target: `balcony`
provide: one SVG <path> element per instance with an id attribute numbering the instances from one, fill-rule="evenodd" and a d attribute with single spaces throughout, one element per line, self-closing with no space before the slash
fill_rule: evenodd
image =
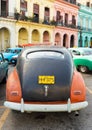
<path id="1" fill-rule="evenodd" d="M 83 32 L 92 32 L 92 29 L 87 27 L 78 26 L 78 29 Z"/>
<path id="2" fill-rule="evenodd" d="M 79 28 L 71 22 L 70 24 L 66 23 L 62 21 L 54 21 L 56 20 L 49 21 L 51 20 L 47 21 L 43 19 L 39 19 L 39 17 L 33 17 L 35 16 L 31 17 L 27 17 L 24 15 L 22 15 L 18 13 L 10 13 L 8 14 L 12 14 L 12 18 L 10 16 L 6 15 L 4 15 L 4 14 L 0 16 L 1 17 L 3 17 L 7 19 L 8 17 L 8 19 L 13 19 L 19 21 L 33 22 L 35 23 L 48 25 L 49 26 L 55 26 L 64 27 L 77 29 Z"/>
<path id="3" fill-rule="evenodd" d="M 72 4 L 77 5 L 77 4 L 76 0 L 63 0 L 66 1 Z"/>

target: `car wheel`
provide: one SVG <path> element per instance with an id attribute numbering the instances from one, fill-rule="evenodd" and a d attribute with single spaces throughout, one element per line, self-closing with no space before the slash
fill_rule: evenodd
<path id="1" fill-rule="evenodd" d="M 16 65 L 16 60 L 12 59 L 11 62 L 13 65 Z"/>
<path id="2" fill-rule="evenodd" d="M 83 73 L 87 73 L 88 72 L 88 68 L 85 66 L 79 66 L 78 70 Z"/>

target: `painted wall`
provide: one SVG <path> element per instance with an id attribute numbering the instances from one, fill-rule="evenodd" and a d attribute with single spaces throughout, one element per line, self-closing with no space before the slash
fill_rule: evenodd
<path id="1" fill-rule="evenodd" d="M 55 12 L 60 11 L 60 13 L 63 17 L 63 22 L 65 22 L 65 15 L 67 12 L 68 16 L 68 24 L 71 24 L 72 22 L 72 17 L 74 14 L 76 21 L 76 26 L 77 28 L 78 17 L 78 13 L 79 7 L 76 5 L 74 5 L 68 2 L 61 0 L 63 1 L 57 0 L 55 2 Z M 66 42 L 65 44 L 67 44 L 64 46 L 69 47 L 71 46 L 71 37 L 73 34 L 74 40 L 73 46 L 77 46 L 78 43 L 77 38 L 78 34 L 78 30 L 76 27 L 76 29 L 69 27 L 71 28 L 63 26 L 59 26 L 55 28 L 55 33 L 54 36 L 57 32 L 58 34 L 59 32 L 61 39 L 60 43 L 62 47 L 64 43 L 63 44 L 64 35 L 66 35 L 65 43 Z M 56 14 L 55 15 L 56 17 Z"/>
<path id="2" fill-rule="evenodd" d="M 90 46 L 90 45 L 92 41 L 91 38 L 92 40 L 92 9 L 86 6 L 82 5 L 80 7 L 78 18 L 78 24 L 80 28 L 80 30 L 78 34 L 78 38 L 79 44 L 78 46 L 84 46 L 85 47 Z"/>
<path id="3" fill-rule="evenodd" d="M 14 16 L 15 11 L 16 7 L 16 0 L 9 0 L 8 7 L 9 16 Z"/>
<path id="4" fill-rule="evenodd" d="M 55 26 L 42 24 L 42 21 L 44 18 L 44 8 L 46 7 L 50 8 L 50 21 L 53 20 L 53 17 L 56 18 L 56 12 L 59 10 L 63 17 L 63 20 L 65 20 L 65 13 L 69 14 L 68 15 L 68 23 L 71 23 L 72 15 L 74 15 L 76 19 L 76 26 L 78 25 L 83 27 L 84 28 L 88 28 L 88 30 L 81 30 L 82 40 L 83 40 L 82 45 L 85 46 L 85 43 L 88 42 L 88 46 L 89 46 L 92 38 L 92 30 L 91 32 L 92 26 L 92 14 L 90 9 L 83 6 L 81 6 L 80 10 L 78 13 L 79 7 L 64 0 L 42 0 L 25 0 L 28 2 L 27 6 L 27 10 L 26 15 L 29 17 L 33 16 L 33 5 L 34 3 L 39 4 L 39 19 L 41 20 L 39 23 L 35 23 L 27 21 L 18 21 L 13 19 L 9 19 L 8 16 L 6 19 L 0 18 L 0 33 L 2 37 L 0 37 L 0 39 L 3 39 L 2 42 L 4 45 L 4 41 L 2 33 L 3 33 L 5 27 L 6 28 L 5 32 L 7 32 L 8 29 L 8 33 L 4 33 L 9 37 L 8 40 L 11 47 L 17 46 L 18 44 L 22 42 L 26 42 L 30 43 L 33 41 L 39 41 L 41 44 L 46 38 L 48 41 L 48 36 L 49 38 L 49 42 L 53 44 L 54 44 L 55 41 L 58 41 L 58 45 L 59 43 L 62 47 L 63 45 L 64 37 L 66 37 L 65 42 L 66 40 L 66 47 L 70 47 L 71 41 L 74 42 L 74 46 L 75 46 L 79 45 L 80 33 L 80 31 L 78 34 L 78 29 L 64 26 Z M 8 10 L 10 14 L 8 15 L 12 16 L 13 12 L 14 14 L 15 8 L 20 14 L 20 0 L 9 0 L 9 10 Z M 31 37 L 35 34 L 37 35 L 37 38 L 36 40 L 32 40 L 35 38 Z M 78 18 L 78 14 L 79 12 L 79 16 Z M 38 37 L 39 35 L 40 37 L 39 39 Z M 34 32 L 35 32 L 37 33 L 33 33 Z M 47 32 L 47 36 L 46 34 Z M 25 38 L 24 36 L 25 34 Z M 23 35 L 23 39 L 22 37 Z M 44 40 L 43 38 L 44 36 Z"/>

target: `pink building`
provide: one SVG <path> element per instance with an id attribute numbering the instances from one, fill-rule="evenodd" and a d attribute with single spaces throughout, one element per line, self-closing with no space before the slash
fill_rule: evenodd
<path id="1" fill-rule="evenodd" d="M 75 0 L 56 0 L 55 3 L 55 15 L 54 19 L 56 22 L 56 26 L 54 31 L 55 43 L 56 45 L 60 45 L 66 47 L 73 47 L 78 45 L 78 30 L 77 26 L 78 14 L 79 7 L 77 5 Z"/>

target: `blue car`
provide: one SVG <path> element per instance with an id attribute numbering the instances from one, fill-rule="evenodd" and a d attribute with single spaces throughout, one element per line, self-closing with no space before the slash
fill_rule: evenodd
<path id="1" fill-rule="evenodd" d="M 6 82 L 6 81 L 8 74 L 8 63 L 4 58 L 2 53 L 0 53 L 0 83 L 5 82 Z"/>
<path id="2" fill-rule="evenodd" d="M 6 60 L 10 63 L 11 63 L 12 57 L 17 55 L 20 54 L 20 53 L 23 48 L 17 47 L 13 48 L 7 48 L 5 52 L 3 52 L 3 55 L 5 59 Z"/>

